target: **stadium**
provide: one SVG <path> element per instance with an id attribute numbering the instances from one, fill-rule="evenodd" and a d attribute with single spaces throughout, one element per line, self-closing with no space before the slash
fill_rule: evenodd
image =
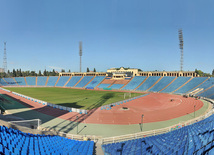
<path id="1" fill-rule="evenodd" d="M 66 73 L 61 73 L 57 76 L 18 77 L 1 79 L 1 111 L 6 114 L 3 119 L 9 114 L 8 121 L 4 122 L 1 128 L 1 134 L 5 137 L 1 143 L 1 152 L 15 154 L 51 154 L 49 153 L 58 154 L 66 152 L 72 154 L 109 154 L 191 154 L 212 153 L 213 149 L 213 112 L 214 86 L 214 78 L 206 77 L 200 77 L 194 72 L 144 72 L 137 69 L 125 68 L 112 68 L 104 72 Z M 62 143 L 73 143 L 71 147 L 61 148 L 57 145 L 57 140 L 55 149 L 43 149 L 37 140 L 43 141 L 48 137 L 50 141 L 64 138 Z M 15 142 L 11 142 L 12 138 L 16 139 L 19 134 L 30 140 L 28 145 L 23 141 L 22 147 Z M 43 134 L 42 138 L 37 133 Z"/>

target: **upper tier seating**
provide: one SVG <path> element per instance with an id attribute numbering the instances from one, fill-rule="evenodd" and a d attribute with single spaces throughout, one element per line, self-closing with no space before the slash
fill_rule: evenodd
<path id="1" fill-rule="evenodd" d="M 63 87 L 70 77 L 71 76 L 61 76 L 57 84 L 55 85 L 58 86 Z"/>
<path id="2" fill-rule="evenodd" d="M 9 84 L 7 85 L 15 86 L 18 84 L 15 82 L 13 78 L 4 78 L 4 80 Z"/>
<path id="3" fill-rule="evenodd" d="M 123 84 L 114 84 L 109 88 L 115 89 L 119 89 L 123 86 L 125 85 Z"/>
<path id="4" fill-rule="evenodd" d="M 88 82 L 95 76 L 84 76 L 82 79 L 75 87 L 80 87 L 81 88 L 85 86 L 87 83 L 88 85 Z"/>
<path id="5" fill-rule="evenodd" d="M 85 87 L 96 87 L 98 84 L 104 80 L 105 76 L 97 76 Z"/>
<path id="6" fill-rule="evenodd" d="M 56 83 L 58 79 L 58 76 L 50 76 L 49 78 L 46 86 L 55 86 Z"/>
<path id="7" fill-rule="evenodd" d="M 36 84 L 36 77 L 26 77 L 27 85 L 35 86 Z"/>
<path id="8" fill-rule="evenodd" d="M 21 132 L 21 131 L 10 128 L 4 127 L 5 126 L 0 126 L 0 154 L 4 154 L 8 155 L 12 154 L 16 155 L 23 154 L 37 155 L 42 154 L 40 155 L 49 154 L 69 154 L 73 155 L 76 154 L 93 155 L 94 143 L 93 141 L 83 141 L 73 140 L 58 136 L 44 135 L 37 135 L 26 133 Z"/>
<path id="9" fill-rule="evenodd" d="M 83 77 L 81 76 L 73 76 L 67 84 L 66 87 L 74 87 L 78 81 Z"/>
<path id="10" fill-rule="evenodd" d="M 214 87 L 211 88 L 205 91 L 198 95 L 204 97 L 209 97 L 209 96 L 214 94 Z"/>
<path id="11" fill-rule="evenodd" d="M 161 76 L 151 76 L 136 90 L 145 91 L 151 87 L 160 77 Z"/>
<path id="12" fill-rule="evenodd" d="M 146 79 L 146 76 L 136 76 L 123 88 L 121 89 L 124 90 L 133 90 L 141 83 Z"/>
<path id="13" fill-rule="evenodd" d="M 169 83 L 170 85 L 170 81 L 171 82 L 177 77 L 173 77 L 168 76 L 164 77 L 155 85 L 150 89 L 148 91 L 154 92 L 158 92 L 168 85 Z"/>
<path id="14" fill-rule="evenodd" d="M 38 76 L 37 79 L 37 86 L 45 86 L 47 79 L 46 75 L 45 77 L 41 76 Z"/>
<path id="15" fill-rule="evenodd" d="M 24 77 L 15 77 L 15 79 L 18 85 L 25 86 L 26 86 L 26 83 Z"/>
<path id="16" fill-rule="evenodd" d="M 178 77 L 175 81 L 162 91 L 161 92 L 165 93 L 169 93 L 175 90 L 181 86 L 188 81 L 191 77 Z"/>
<path id="17" fill-rule="evenodd" d="M 169 155 L 173 154 L 182 155 L 180 154 L 188 155 L 186 154 L 191 155 L 195 152 L 197 154 L 202 154 L 209 153 L 213 152 L 211 148 L 213 148 L 214 144 L 214 115 L 211 115 L 211 116 L 203 120 L 191 125 L 184 127 L 180 129 L 176 130 L 163 134 L 160 135 L 143 138 L 115 143 L 110 144 L 102 145 L 102 147 L 105 153 L 109 154 L 120 155 L 120 154 L 125 155 L 133 154 L 137 155 L 146 154 L 165 154 Z"/>
<path id="18" fill-rule="evenodd" d="M 206 77 L 196 77 L 194 78 L 181 88 L 173 93 L 176 93 L 174 94 L 186 93 L 197 86 L 203 82 L 208 78 Z"/>
<path id="19" fill-rule="evenodd" d="M 106 88 L 110 86 L 112 84 L 101 84 L 97 87 L 100 88 Z"/>

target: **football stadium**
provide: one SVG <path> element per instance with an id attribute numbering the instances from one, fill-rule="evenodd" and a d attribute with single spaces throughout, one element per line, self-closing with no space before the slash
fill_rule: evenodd
<path id="1" fill-rule="evenodd" d="M 144 72 L 137 69 L 129 69 L 121 67 L 108 69 L 107 72 L 64 73 L 62 73 L 57 76 L 15 77 L 1 79 L 1 87 L 0 91 L 1 107 L 2 116 L 1 137 L 1 152 L 15 154 L 58 154 L 62 153 L 73 154 L 171 154 L 191 154 L 212 153 L 214 144 L 213 139 L 213 118 L 214 78 L 210 77 L 200 77 L 194 72 Z M 61 146 L 62 142 L 66 146 Z"/>

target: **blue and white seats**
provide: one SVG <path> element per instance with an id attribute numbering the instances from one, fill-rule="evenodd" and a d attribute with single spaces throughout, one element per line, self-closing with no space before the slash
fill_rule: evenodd
<path id="1" fill-rule="evenodd" d="M 161 90 L 173 81 L 176 77 L 164 76 L 166 77 L 164 77 L 155 85 L 150 89 L 147 91 L 154 92 L 159 92 Z"/>
<path id="2" fill-rule="evenodd" d="M 15 77 L 15 79 L 18 85 L 22 86 L 26 86 L 26 83 L 24 77 Z"/>
<path id="3" fill-rule="evenodd" d="M 77 83 L 82 77 L 83 76 L 73 76 L 67 84 L 66 87 L 74 87 Z"/>
<path id="4" fill-rule="evenodd" d="M 58 86 L 63 87 L 69 79 L 71 77 L 69 76 L 61 76 L 57 84 L 55 85 Z"/>
<path id="5" fill-rule="evenodd" d="M 172 92 L 181 86 L 188 81 L 191 77 L 177 77 L 177 79 L 171 84 L 166 88 L 160 92 L 166 93 L 168 93 Z"/>
<path id="6" fill-rule="evenodd" d="M 82 88 L 83 87 L 91 81 L 91 79 L 95 76 L 84 76 L 80 82 L 74 87 L 77 87 Z"/>
<path id="7" fill-rule="evenodd" d="M 56 83 L 59 77 L 57 76 L 50 76 L 49 78 L 46 86 L 55 86 Z"/>
<path id="8" fill-rule="evenodd" d="M 24 133 L 18 130 L 13 129 L 2 126 L 0 126 L 0 154 L 12 155 L 27 154 L 33 155 L 54 154 L 61 154 L 72 155 L 76 154 L 85 155 L 93 155 L 94 146 L 94 142 L 92 141 L 83 141 L 73 140 L 58 136 L 52 135 L 54 136 L 48 135 L 36 135 L 28 133 Z"/>
<path id="9" fill-rule="evenodd" d="M 142 91 L 146 91 L 148 89 L 160 78 L 162 77 L 159 76 L 152 76 L 148 77 L 148 79 L 138 88 L 136 89 Z"/>
<path id="10" fill-rule="evenodd" d="M 177 94 L 181 94 L 186 93 L 196 87 L 207 79 L 207 77 L 195 77 L 185 85 L 178 90 L 173 93 Z"/>
<path id="11" fill-rule="evenodd" d="M 4 80 L 9 84 L 7 85 L 15 86 L 18 84 L 15 82 L 13 78 L 4 78 Z"/>
<path id="12" fill-rule="evenodd" d="M 136 76 L 123 88 L 121 89 L 124 90 L 133 90 L 143 82 L 146 78 L 146 76 Z"/>
<path id="13" fill-rule="evenodd" d="M 97 76 L 85 87 L 93 87 L 94 88 L 95 87 L 101 82 L 105 79 L 105 76 Z"/>
<path id="14" fill-rule="evenodd" d="M 37 79 L 37 86 L 45 86 L 47 79 L 47 77 L 45 76 L 38 76 Z"/>
<path id="15" fill-rule="evenodd" d="M 36 77 L 26 77 L 26 79 L 27 85 L 34 86 L 36 85 Z"/>

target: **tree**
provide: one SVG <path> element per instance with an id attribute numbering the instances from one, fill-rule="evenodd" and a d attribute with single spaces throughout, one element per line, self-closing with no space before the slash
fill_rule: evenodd
<path id="1" fill-rule="evenodd" d="M 38 75 L 38 76 L 42 76 L 41 71 L 40 69 Z"/>
<path id="2" fill-rule="evenodd" d="M 70 73 L 71 72 L 70 68 L 68 72 Z"/>
<path id="3" fill-rule="evenodd" d="M 90 72 L 89 68 L 87 66 L 87 71 L 85 72 Z"/>
<path id="4" fill-rule="evenodd" d="M 19 73 L 21 77 L 23 76 L 22 73 L 21 69 L 19 69 Z"/>
<path id="5" fill-rule="evenodd" d="M 64 68 L 63 70 L 62 68 L 61 72 L 65 72 Z"/>
<path id="6" fill-rule="evenodd" d="M 213 77 L 214 75 L 214 70 L 213 68 L 212 75 Z"/>
<path id="7" fill-rule="evenodd" d="M 94 68 L 93 72 L 96 72 L 96 69 Z"/>
<path id="8" fill-rule="evenodd" d="M 46 76 L 47 76 L 47 72 L 45 68 L 43 75 Z"/>
<path id="9" fill-rule="evenodd" d="M 15 77 L 16 77 L 16 72 L 14 68 L 13 71 L 12 76 Z"/>

